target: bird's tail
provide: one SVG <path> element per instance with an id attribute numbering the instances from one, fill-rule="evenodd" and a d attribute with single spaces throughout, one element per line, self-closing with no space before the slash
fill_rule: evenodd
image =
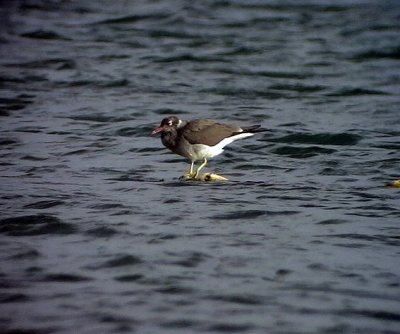
<path id="1" fill-rule="evenodd" d="M 248 127 L 242 128 L 242 129 L 244 133 L 255 133 L 268 131 L 270 130 L 261 127 L 261 125 L 253 125 Z"/>

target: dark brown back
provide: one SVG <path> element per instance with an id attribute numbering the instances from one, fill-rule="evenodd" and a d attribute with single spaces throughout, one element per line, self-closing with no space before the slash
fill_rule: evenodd
<path id="1" fill-rule="evenodd" d="M 202 120 L 193 120 L 188 123 L 183 127 L 178 130 L 179 135 L 181 135 L 191 144 L 203 144 L 213 146 L 217 144 L 225 138 L 229 137 L 236 134 L 241 131 L 241 128 L 237 126 L 218 123 L 212 120 L 204 119 Z"/>

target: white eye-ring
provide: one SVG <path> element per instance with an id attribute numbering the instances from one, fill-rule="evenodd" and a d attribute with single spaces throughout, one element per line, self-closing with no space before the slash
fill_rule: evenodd
<path id="1" fill-rule="evenodd" d="M 172 120 L 168 120 L 168 126 L 172 126 L 173 123 Z"/>

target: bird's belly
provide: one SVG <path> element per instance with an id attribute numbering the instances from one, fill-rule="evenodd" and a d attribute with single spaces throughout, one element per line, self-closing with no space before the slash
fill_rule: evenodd
<path id="1" fill-rule="evenodd" d="M 193 144 L 195 145 L 191 145 L 190 150 L 189 148 L 188 153 L 189 155 L 191 160 L 201 160 L 205 158 L 209 159 L 222 153 L 223 149 L 219 147 L 215 146 L 210 146 L 199 144 Z"/>

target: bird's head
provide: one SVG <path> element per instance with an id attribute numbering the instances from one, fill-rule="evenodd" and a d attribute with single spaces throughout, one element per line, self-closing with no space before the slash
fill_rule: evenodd
<path id="1" fill-rule="evenodd" d="M 170 116 L 165 118 L 161 121 L 161 122 L 160 126 L 154 129 L 151 134 L 152 136 L 156 135 L 160 133 L 165 133 L 170 132 L 176 129 L 182 124 L 182 120 L 175 116 Z"/>

